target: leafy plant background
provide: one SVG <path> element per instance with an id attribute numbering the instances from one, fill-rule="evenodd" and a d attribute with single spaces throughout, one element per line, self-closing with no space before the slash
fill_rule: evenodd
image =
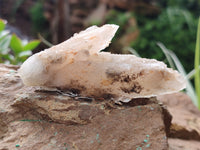
<path id="1" fill-rule="evenodd" d="M 18 65 L 22 63 L 31 55 L 32 55 L 32 50 L 37 47 L 40 43 L 40 41 L 38 40 L 34 40 L 29 42 L 25 40 L 22 40 L 14 34 L 10 34 L 10 31 L 6 30 L 5 31 L 6 21 L 2 20 L 0 20 L 0 63 L 2 63 L 13 64 Z"/>
<path id="2" fill-rule="evenodd" d="M 160 50 L 156 43 L 159 41 L 163 43 L 177 55 L 178 55 L 186 71 L 189 71 L 193 69 L 193 63 L 187 63 L 189 62 L 193 62 L 194 58 L 195 45 L 196 39 L 196 35 L 197 23 L 198 17 L 193 14 L 187 10 L 182 8 L 176 7 L 168 7 L 162 11 L 158 16 L 151 17 L 142 15 L 138 15 L 133 13 L 125 13 L 118 11 L 112 11 L 107 18 L 107 22 L 116 24 L 120 25 L 121 29 L 118 33 L 116 38 L 120 38 L 124 34 L 131 32 L 138 29 L 140 33 L 138 38 L 134 41 L 131 42 L 129 46 L 134 49 L 139 53 L 141 57 L 153 58 L 167 62 L 164 55 Z M 127 28 L 127 25 L 130 18 L 137 18 L 137 26 L 132 26 Z"/>

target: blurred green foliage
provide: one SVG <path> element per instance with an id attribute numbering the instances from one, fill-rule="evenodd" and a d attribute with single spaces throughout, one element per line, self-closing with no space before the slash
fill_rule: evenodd
<path id="1" fill-rule="evenodd" d="M 44 2 L 46 1 L 42 0 L 35 0 L 34 4 L 31 8 L 30 10 L 29 8 L 28 14 L 25 15 L 28 15 L 30 17 L 31 23 L 31 25 L 32 33 L 35 37 L 37 33 L 45 33 L 45 36 L 48 36 L 48 31 L 47 33 L 48 27 L 47 29 L 48 25 L 48 22 L 44 15 Z M 16 2 L 15 0 L 13 5 L 12 12 L 12 19 L 15 20 L 16 18 L 15 14 L 16 16 L 17 11 L 20 11 L 20 7 L 23 7 L 23 4 L 28 1 L 24 0 L 17 0 Z"/>
<path id="2" fill-rule="evenodd" d="M 194 17 L 189 11 L 182 9 L 174 7 L 170 7 L 166 9 L 165 9 L 159 16 L 154 19 L 143 16 L 137 16 L 138 24 L 140 32 L 140 35 L 138 39 L 132 43 L 131 42 L 131 47 L 132 47 L 137 50 L 139 54 L 143 57 L 151 58 L 155 58 L 159 60 L 163 60 L 164 59 L 164 55 L 160 52 L 160 50 L 156 44 L 159 41 L 165 44 L 169 49 L 173 50 L 176 55 L 179 56 L 180 60 L 184 66 L 187 71 L 189 71 L 193 69 L 194 54 L 196 34 L 196 27 L 197 21 Z M 192 63 L 187 63 L 190 62 Z"/>
<path id="3" fill-rule="evenodd" d="M 198 16 L 200 11 L 200 0 L 159 0 L 158 2 L 160 6 L 164 8 L 171 7 L 175 7 L 188 10 L 189 11 L 193 14 L 193 15 Z"/>
<path id="4" fill-rule="evenodd" d="M 42 0 L 37 0 L 36 2 L 30 10 L 30 15 L 33 29 L 36 33 L 40 33 L 46 31 L 47 29 L 48 24 L 46 18 L 44 17 L 43 2 Z"/>
<path id="5" fill-rule="evenodd" d="M 22 40 L 19 38 L 14 34 L 11 35 L 9 31 L 7 30 L 5 30 L 6 23 L 4 20 L 0 20 L 0 63 L 16 64 L 20 64 L 25 61 L 28 57 L 28 55 L 29 57 L 32 53 L 31 49 L 32 50 L 37 47 L 40 43 L 40 41 L 38 40 L 34 40 L 29 42 L 27 41 Z"/>
<path id="6" fill-rule="evenodd" d="M 129 18 L 130 20 L 134 15 L 134 14 L 130 12 L 126 12 L 126 13 L 114 10 L 111 10 L 106 17 L 106 23 L 111 24 L 116 24 L 120 26 L 120 27 L 117 32 L 114 38 L 114 40 L 118 38 L 121 38 L 119 37 L 123 34 L 126 34 L 128 30 L 129 30 L 127 25 L 128 25 Z"/>
<path id="7" fill-rule="evenodd" d="M 34 34 L 42 33 L 45 38 L 49 36 L 48 23 L 48 22 L 44 15 L 44 0 L 36 0 L 35 4 L 33 6 L 30 10 L 29 12 L 31 20 L 32 25 L 31 26 L 33 31 L 33 35 Z"/>
<path id="8" fill-rule="evenodd" d="M 190 4 L 185 5 L 181 0 L 170 1 L 166 1 L 162 0 L 164 1 L 160 1 L 161 12 L 157 15 L 152 16 L 148 15 L 137 14 L 135 13 L 118 11 L 114 10 L 109 13 L 106 19 L 106 23 L 112 23 L 120 25 L 120 29 L 115 38 L 116 39 L 122 37 L 122 35 L 130 32 L 134 32 L 136 29 L 133 27 L 127 26 L 130 19 L 134 17 L 137 21 L 137 27 L 139 31 L 139 37 L 135 40 L 130 43 L 130 47 L 134 49 L 139 53 L 141 57 L 153 58 L 167 62 L 164 55 L 160 50 L 156 43 L 158 42 L 162 42 L 178 56 L 183 65 L 187 72 L 193 69 L 194 55 L 195 44 L 197 23 L 198 17 L 197 12 L 199 8 L 196 8 L 197 2 L 193 0 Z M 189 10 L 193 8 L 190 12 Z"/>

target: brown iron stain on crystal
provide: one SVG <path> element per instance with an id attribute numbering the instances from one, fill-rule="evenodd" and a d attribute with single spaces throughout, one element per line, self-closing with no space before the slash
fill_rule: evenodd
<path id="1" fill-rule="evenodd" d="M 144 71 L 139 71 L 141 72 L 137 73 L 131 75 L 127 74 L 124 72 L 113 72 L 109 70 L 107 71 L 106 72 L 107 77 L 111 79 L 113 84 L 115 82 L 128 83 L 134 80 L 135 80 L 140 77 L 144 75 Z"/>
<path id="2" fill-rule="evenodd" d="M 139 83 L 138 82 L 134 82 L 133 86 L 129 87 L 130 88 L 121 87 L 121 90 L 125 93 L 129 93 L 127 94 L 131 93 L 135 93 L 139 94 L 142 90 L 143 89 Z"/>

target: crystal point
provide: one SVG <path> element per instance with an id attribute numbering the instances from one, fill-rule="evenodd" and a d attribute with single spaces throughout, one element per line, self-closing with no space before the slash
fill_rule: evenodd
<path id="1" fill-rule="evenodd" d="M 91 97 L 99 97 L 108 98 L 112 97 L 117 100 L 128 101 L 134 98 L 149 97 L 176 92 L 185 88 L 185 81 L 183 76 L 176 71 L 169 68 L 163 63 L 153 59 L 140 58 L 133 55 L 125 55 L 111 54 L 107 52 L 99 52 L 108 46 L 119 26 L 107 24 L 101 27 L 93 26 L 75 35 L 66 41 L 62 43 L 40 52 L 30 57 L 24 62 L 19 70 L 19 74 L 25 85 L 32 86 L 58 87 L 62 89 L 74 89 L 78 90 L 80 95 Z"/>

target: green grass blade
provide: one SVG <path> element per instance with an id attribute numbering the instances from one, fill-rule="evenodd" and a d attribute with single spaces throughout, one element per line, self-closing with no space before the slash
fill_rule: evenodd
<path id="1" fill-rule="evenodd" d="M 163 50 L 161 51 L 165 51 L 165 53 L 163 53 L 167 56 L 165 57 L 170 57 L 171 61 L 172 59 L 178 71 L 185 77 L 186 77 L 186 71 L 185 70 L 177 56 L 170 50 L 166 48 L 163 44 L 159 42 L 159 45 L 158 46 Z M 189 80 L 186 78 L 186 90 L 187 96 L 188 94 L 191 98 L 193 102 L 196 106 L 198 105 L 197 98 L 195 91 L 190 81 L 191 80 Z"/>
<path id="2" fill-rule="evenodd" d="M 126 47 L 125 49 L 126 49 L 132 54 L 138 57 L 140 57 L 140 56 L 135 49 L 134 49 L 130 47 Z"/>
<path id="3" fill-rule="evenodd" d="M 161 49 L 165 55 L 167 59 L 167 61 L 168 61 L 171 68 L 175 69 L 175 66 L 172 59 L 168 53 L 167 49 L 165 47 L 161 42 L 157 42 L 157 44 Z"/>
<path id="4" fill-rule="evenodd" d="M 194 84 L 195 82 L 195 87 L 198 99 L 198 107 L 200 110 L 200 76 L 199 72 L 200 74 L 199 68 L 200 58 L 199 54 L 200 56 L 200 17 L 198 23 L 197 36 L 196 41 L 195 56 L 195 67 L 194 65 L 195 69 L 195 75 L 194 82 L 195 80 Z"/>
<path id="5" fill-rule="evenodd" d="M 187 75 L 187 79 L 192 80 L 194 78 L 196 71 L 195 69 L 191 70 Z M 200 71 L 200 67 L 199 65 L 199 69 Z"/>
<path id="6" fill-rule="evenodd" d="M 49 47 L 52 47 L 54 45 L 52 44 L 45 39 L 41 34 L 38 34 L 38 36 L 40 40 L 41 41 L 46 45 Z"/>

